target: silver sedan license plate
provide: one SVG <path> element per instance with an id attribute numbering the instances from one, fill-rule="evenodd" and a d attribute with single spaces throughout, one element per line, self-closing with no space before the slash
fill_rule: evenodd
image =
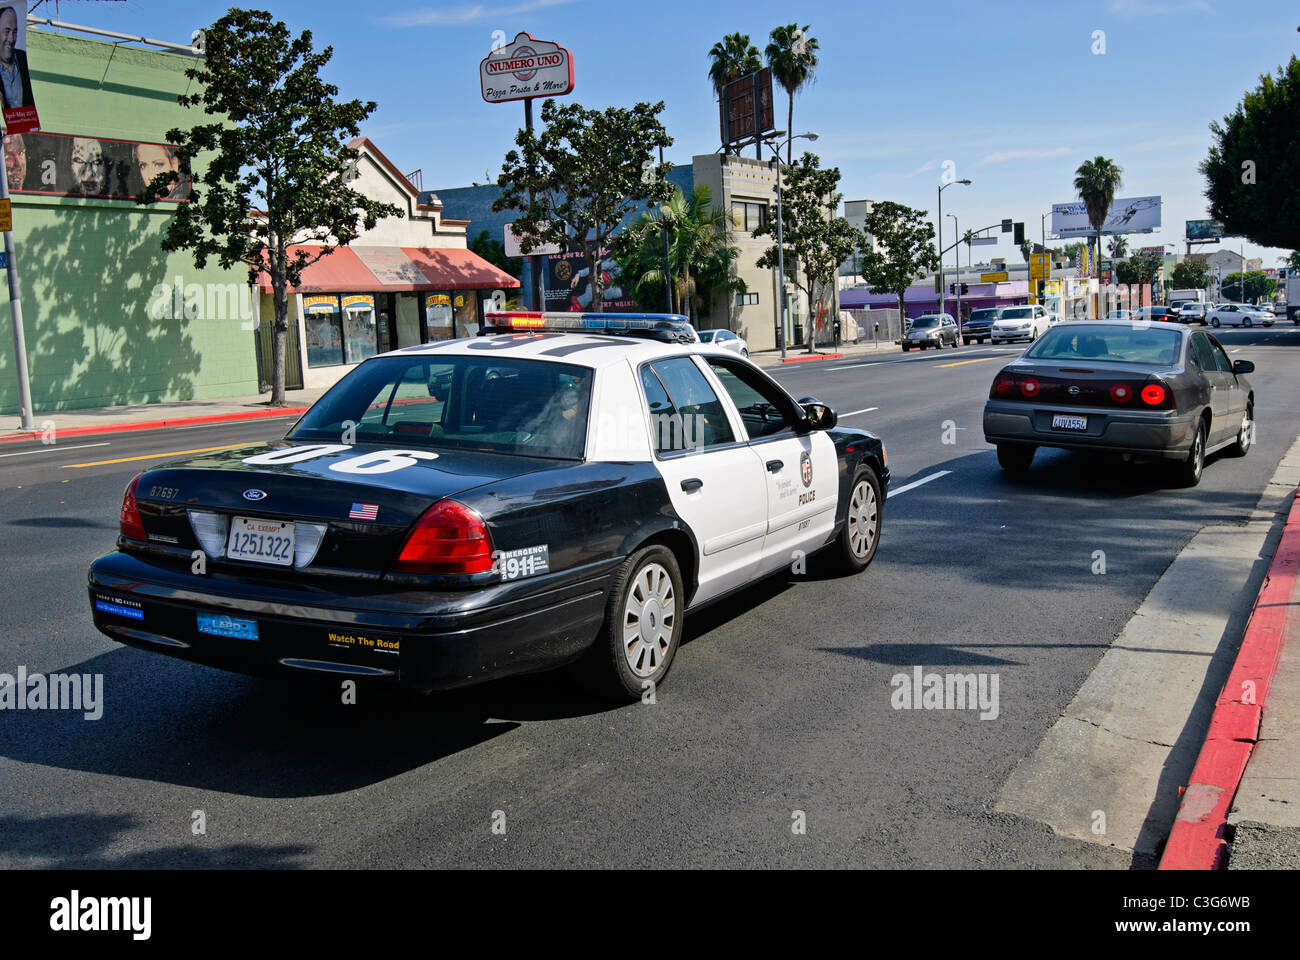
<path id="1" fill-rule="evenodd" d="M 295 543 L 295 522 L 241 517 L 232 517 L 226 556 L 233 559 L 288 566 L 293 564 Z"/>
<path id="2" fill-rule="evenodd" d="M 1086 431 L 1087 427 L 1087 417 L 1083 416 L 1065 415 L 1057 414 L 1053 416 L 1052 425 L 1053 429 L 1082 431 Z"/>

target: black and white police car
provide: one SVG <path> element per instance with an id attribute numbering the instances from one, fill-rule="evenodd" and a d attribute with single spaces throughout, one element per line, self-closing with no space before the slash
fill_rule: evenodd
<path id="1" fill-rule="evenodd" d="M 756 365 L 728 351 L 684 342 L 686 319 L 675 315 L 489 314 L 481 337 L 429 343 L 370 358 L 340 380 L 278 442 L 251 445 L 160 466 L 136 477 L 124 492 L 117 549 L 91 564 L 88 589 L 95 626 L 116 642 L 251 674 L 292 669 L 389 680 L 428 692 L 579 661 L 613 695 L 633 698 L 666 676 L 681 638 L 685 614 L 822 548 L 849 572 L 866 568 L 877 550 L 889 477 L 884 444 L 867 431 L 837 428 L 834 411 L 810 398 L 798 403 Z"/>

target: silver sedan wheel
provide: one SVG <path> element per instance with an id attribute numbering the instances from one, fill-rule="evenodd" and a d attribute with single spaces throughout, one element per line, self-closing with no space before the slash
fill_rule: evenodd
<path id="1" fill-rule="evenodd" d="M 640 678 L 647 678 L 654 674 L 667 657 L 672 640 L 677 613 L 672 578 L 664 567 L 657 563 L 650 563 L 640 570 L 629 586 L 625 601 L 623 635 L 625 657 L 632 673 Z"/>
<path id="2" fill-rule="evenodd" d="M 861 480 L 855 487 L 852 493 L 848 511 L 848 530 L 850 549 L 859 560 L 869 557 L 879 531 L 879 510 L 874 488 L 865 480 Z"/>

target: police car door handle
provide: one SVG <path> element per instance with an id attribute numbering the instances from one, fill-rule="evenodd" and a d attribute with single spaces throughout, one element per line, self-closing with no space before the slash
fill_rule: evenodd
<path id="1" fill-rule="evenodd" d="M 779 459 L 774 459 L 766 462 L 766 467 L 769 472 L 774 473 L 779 472 L 783 467 L 783 461 Z"/>
<path id="2" fill-rule="evenodd" d="M 691 478 L 681 481 L 681 488 L 683 491 L 690 492 L 702 488 L 703 484 L 703 481 L 697 478 Z"/>

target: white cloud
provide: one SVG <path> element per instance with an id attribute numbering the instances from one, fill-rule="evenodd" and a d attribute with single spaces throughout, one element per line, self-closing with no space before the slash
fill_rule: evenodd
<path id="1" fill-rule="evenodd" d="M 484 21 L 500 22 L 509 17 L 570 3 L 574 0 L 527 0 L 508 7 L 490 7 L 480 4 L 470 3 L 448 6 L 436 9 L 424 8 L 399 14 L 386 18 L 386 22 L 405 27 L 426 26 L 461 26 Z"/>
<path id="2" fill-rule="evenodd" d="M 1044 150 L 1010 150 L 988 154 L 978 162 L 977 166 L 982 166 L 1022 159 L 1040 159 L 1067 155 L 1075 152 L 1073 147 L 1060 146 L 1055 148 Z"/>

